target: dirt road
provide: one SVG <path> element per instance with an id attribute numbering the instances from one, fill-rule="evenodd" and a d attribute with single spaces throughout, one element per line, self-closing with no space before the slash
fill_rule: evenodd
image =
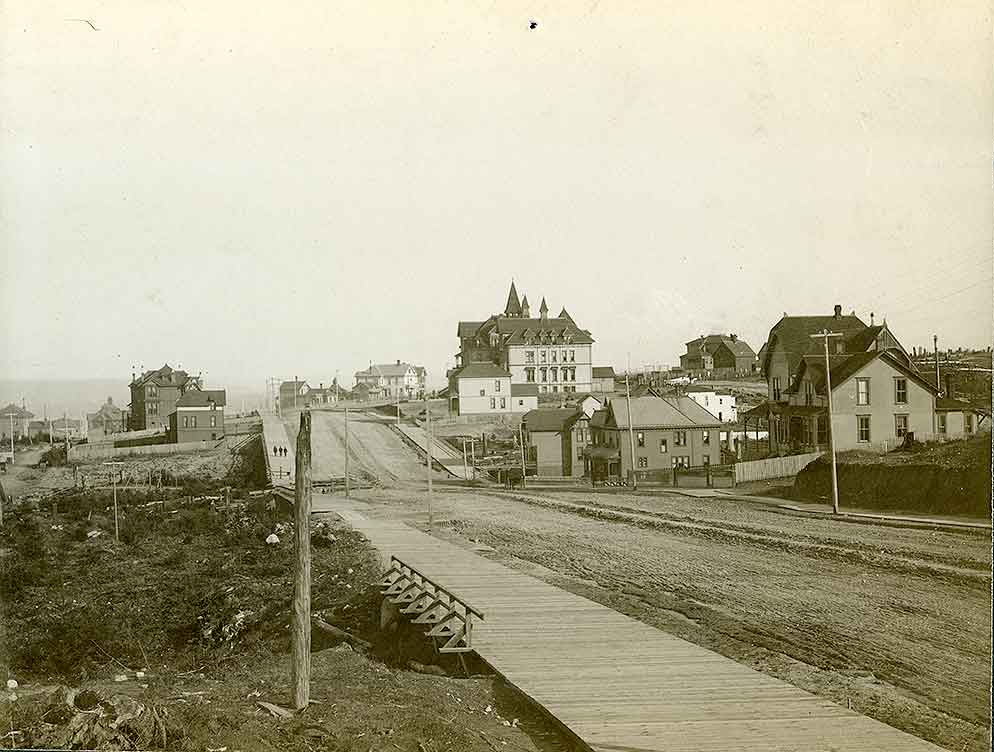
<path id="1" fill-rule="evenodd" d="M 976 532 L 946 532 L 812 518 L 729 500 L 624 494 L 608 495 L 577 492 L 475 493 L 449 489 L 436 494 L 435 514 L 444 535 L 478 540 L 496 549 L 495 556 L 542 578 L 835 701 L 953 750 L 988 750 L 990 653 L 990 535 Z M 382 514 L 419 520 L 424 511 L 402 493 L 383 490 L 364 495 Z"/>
<path id="2" fill-rule="evenodd" d="M 350 412 L 349 421 L 350 472 L 354 475 L 365 473 L 376 478 L 382 483 L 390 485 L 407 482 L 424 482 L 426 478 L 425 464 L 414 450 L 406 444 L 390 425 L 390 420 L 369 412 Z M 312 411 L 312 473 L 315 481 L 344 476 L 345 440 L 345 412 Z M 299 418 L 287 418 L 287 433 L 295 451 Z M 434 477 L 439 480 L 448 476 L 435 471 Z"/>

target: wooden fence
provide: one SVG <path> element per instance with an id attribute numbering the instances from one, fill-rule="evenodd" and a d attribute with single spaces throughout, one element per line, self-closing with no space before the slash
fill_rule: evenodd
<path id="1" fill-rule="evenodd" d="M 796 476 L 798 472 L 811 462 L 821 456 L 822 452 L 811 452 L 803 454 L 736 463 L 734 467 L 734 481 L 736 485 L 746 482 Z"/>
<path id="2" fill-rule="evenodd" d="M 213 449 L 225 440 L 216 441 L 204 441 L 124 447 L 114 447 L 107 444 L 98 444 L 94 445 L 86 444 L 71 447 L 69 453 L 69 461 L 76 461 L 120 457 L 135 455 L 161 455 L 181 453 L 190 453 L 209 450 Z"/>

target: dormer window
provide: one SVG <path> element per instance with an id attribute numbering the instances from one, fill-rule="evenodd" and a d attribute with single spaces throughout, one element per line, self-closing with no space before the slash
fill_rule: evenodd
<path id="1" fill-rule="evenodd" d="M 845 351 L 844 343 L 838 340 L 835 344 L 835 354 L 843 354 Z"/>

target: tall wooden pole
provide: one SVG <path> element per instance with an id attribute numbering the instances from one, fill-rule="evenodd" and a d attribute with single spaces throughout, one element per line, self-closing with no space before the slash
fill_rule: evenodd
<path id="1" fill-rule="evenodd" d="M 430 405 L 428 397 L 427 390 L 425 390 L 426 430 L 427 481 L 427 502 L 428 528 L 430 532 L 433 526 L 432 503 L 432 449 L 431 445 L 432 439 L 431 428 Z"/>
<path id="2" fill-rule="evenodd" d="M 632 485 L 633 491 L 637 489 L 636 461 L 635 452 L 634 427 L 633 426 L 634 420 L 631 409 L 631 400 L 629 378 L 630 364 L 627 372 L 626 370 L 626 402 L 628 415 L 629 433 L 629 439 L 631 456 L 632 470 Z"/>
<path id="3" fill-rule="evenodd" d="M 295 706 L 299 711 L 309 705 L 311 630 L 311 568 L 310 545 L 311 485 L 311 412 L 305 409 L 301 414 L 296 449 L 295 505 L 295 579 L 292 616 L 292 677 Z"/>
<path id="4" fill-rule="evenodd" d="M 522 488 L 525 488 L 526 462 L 525 447 L 523 437 L 523 419 L 519 424 L 519 435 L 520 453 L 522 477 L 521 482 Z"/>
<path id="5" fill-rule="evenodd" d="M 350 454 L 349 441 L 349 408 L 345 407 L 345 459 L 344 463 L 345 485 L 345 495 L 347 499 L 350 495 L 349 455 Z"/>

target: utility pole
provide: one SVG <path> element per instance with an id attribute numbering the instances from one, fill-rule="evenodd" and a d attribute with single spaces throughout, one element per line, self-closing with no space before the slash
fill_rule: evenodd
<path id="1" fill-rule="evenodd" d="M 432 451 L 431 444 L 432 440 L 431 431 L 430 403 L 428 397 L 427 390 L 425 390 L 424 397 L 426 416 L 426 445 L 427 467 L 427 500 L 428 528 L 431 532 L 433 523 L 432 510 Z"/>
<path id="2" fill-rule="evenodd" d="M 68 464 L 69 458 L 70 443 L 69 434 L 69 429 L 68 424 L 67 413 L 68 412 L 64 411 L 64 435 L 65 443 L 66 461 Z"/>
<path id="3" fill-rule="evenodd" d="M 525 488 L 526 469 L 525 454 L 525 450 L 523 438 L 523 419 L 519 424 L 519 437 L 521 461 L 522 478 L 521 481 L 522 488 Z"/>
<path id="4" fill-rule="evenodd" d="M 345 483 L 345 495 L 348 499 L 350 495 L 350 483 L 349 460 L 350 451 L 349 444 L 349 408 L 345 407 L 345 459 L 344 463 Z"/>
<path id="5" fill-rule="evenodd" d="M 831 456 L 833 507 L 833 513 L 838 515 L 839 511 L 837 468 L 834 437 L 832 391 L 828 342 L 830 338 L 838 338 L 843 337 L 843 333 L 834 333 L 825 329 L 819 334 L 808 335 L 813 339 L 822 338 L 824 347 L 826 390 L 828 413 L 828 430 Z"/>
<path id="6" fill-rule="evenodd" d="M 15 450 L 14 439 L 14 412 L 10 412 L 5 415 L 9 417 L 10 423 L 11 465 L 13 465 L 14 459 Z"/>
<path id="7" fill-rule="evenodd" d="M 937 343 L 937 334 L 933 334 L 933 338 L 935 367 L 935 375 L 936 389 L 941 391 L 939 357 Z"/>
<path id="8" fill-rule="evenodd" d="M 634 422 L 631 407 L 630 382 L 629 376 L 630 368 L 630 357 L 629 359 L 629 365 L 626 371 L 626 400 L 628 417 L 630 445 L 632 469 L 632 486 L 633 490 L 637 490 L 637 483 L 635 449 L 634 431 L 633 424 Z"/>
<path id="9" fill-rule="evenodd" d="M 115 523 L 115 540 L 119 543 L 119 528 L 118 507 L 116 491 L 118 473 L 116 469 L 112 476 L 113 490 L 114 517 Z M 110 461 L 102 463 L 102 464 L 114 467 L 122 466 L 125 463 L 118 461 Z"/>
<path id="10" fill-rule="evenodd" d="M 312 494 L 311 471 L 311 412 L 305 409 L 300 416 L 300 427 L 296 444 L 295 505 L 295 578 L 292 614 L 292 680 L 294 687 L 295 706 L 299 711 L 307 708 L 309 703 L 311 664 L 311 576 L 310 523 Z"/>
<path id="11" fill-rule="evenodd" d="M 464 466 L 464 479 L 468 480 L 469 478 L 468 460 L 467 455 L 466 440 L 462 438 L 462 443 Z"/>

